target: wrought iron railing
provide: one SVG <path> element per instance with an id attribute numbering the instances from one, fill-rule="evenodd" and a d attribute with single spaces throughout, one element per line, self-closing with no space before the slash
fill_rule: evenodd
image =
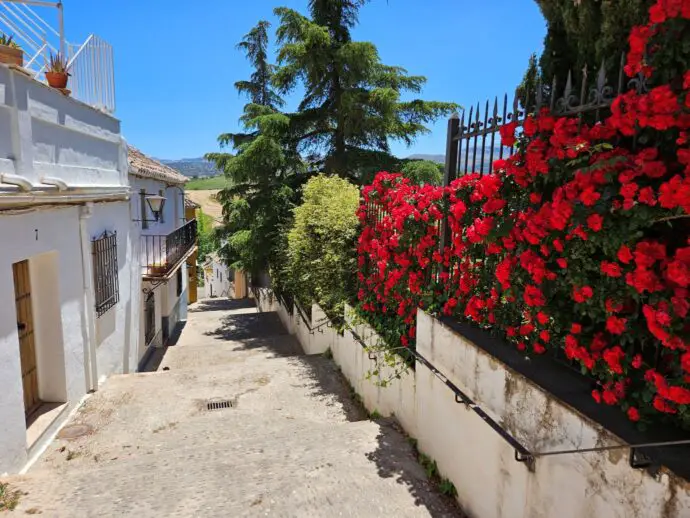
<path id="1" fill-rule="evenodd" d="M 145 343 L 147 346 L 151 344 L 156 336 L 155 301 L 155 297 L 154 292 L 150 292 L 146 295 L 144 311 L 144 317 L 145 327 L 144 331 L 145 335 Z"/>
<path id="2" fill-rule="evenodd" d="M 191 220 L 181 227 L 167 235 L 146 235 L 141 237 L 142 273 L 143 277 L 164 277 L 177 267 L 196 243 L 197 231 L 197 220 Z"/>

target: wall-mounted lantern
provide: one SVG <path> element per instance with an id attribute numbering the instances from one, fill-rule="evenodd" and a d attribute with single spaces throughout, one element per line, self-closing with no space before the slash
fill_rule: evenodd
<path id="1" fill-rule="evenodd" d="M 151 194 L 147 194 L 145 197 L 148 205 L 152 212 L 155 220 L 156 221 L 160 220 L 159 219 L 165 203 L 165 197 L 159 195 Z"/>

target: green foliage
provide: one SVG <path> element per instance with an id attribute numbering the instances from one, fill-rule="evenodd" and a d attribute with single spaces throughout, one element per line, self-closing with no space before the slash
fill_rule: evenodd
<path id="1" fill-rule="evenodd" d="M 427 160 L 409 160 L 402 166 L 401 171 L 404 177 L 409 178 L 413 183 L 421 185 L 424 184 L 441 185 L 443 177 L 443 165 Z"/>
<path id="2" fill-rule="evenodd" d="M 210 177 L 204 178 L 197 178 L 191 180 L 185 184 L 185 190 L 218 190 L 223 189 L 227 186 L 227 182 L 226 178 L 222 174 L 217 176 Z"/>
<path id="3" fill-rule="evenodd" d="M 69 70 L 67 58 L 60 53 L 59 52 L 55 54 L 51 53 L 49 57 L 49 62 L 47 67 L 46 72 L 69 74 Z"/>
<path id="4" fill-rule="evenodd" d="M 5 511 L 11 511 L 15 509 L 19 502 L 21 497 L 21 492 L 18 490 L 12 490 L 7 483 L 0 483 L 0 512 Z"/>
<path id="5" fill-rule="evenodd" d="M 439 485 L 439 489 L 442 494 L 453 498 L 457 497 L 457 490 L 453 483 L 447 478 L 442 478 L 442 479 Z"/>
<path id="6" fill-rule="evenodd" d="M 14 41 L 14 39 L 13 35 L 9 35 L 9 36 L 4 33 L 0 33 L 0 45 L 2 45 L 10 47 L 16 49 L 21 49 L 20 45 Z"/>
<path id="7" fill-rule="evenodd" d="M 280 258 L 285 248 L 285 229 L 289 224 L 293 207 L 298 198 L 300 185 L 304 180 L 305 168 L 299 155 L 292 144 L 290 117 L 277 111 L 282 101 L 272 88 L 273 67 L 267 60 L 268 23 L 263 21 L 247 34 L 239 45 L 255 69 L 249 81 L 238 81 L 235 86 L 239 92 L 248 95 L 250 102 L 245 106 L 241 121 L 246 132 L 221 134 L 218 139 L 222 147 L 233 147 L 236 153 L 210 153 L 206 155 L 225 175 L 227 184 L 217 197 L 223 206 L 224 226 L 219 232 L 219 237 L 224 243 L 220 251 L 225 262 L 232 267 L 256 274 L 270 267 L 271 262 Z"/>
<path id="8" fill-rule="evenodd" d="M 627 49 L 627 40 L 631 27 L 645 22 L 649 8 L 655 0 L 627 0 L 622 6 L 620 0 L 536 0 L 547 23 L 547 34 L 544 41 L 544 50 L 540 59 L 540 66 L 542 74 L 549 84 L 554 76 L 558 78 L 559 84 L 563 85 L 570 69 L 573 73 L 575 81 L 579 81 L 582 69 L 587 64 L 589 71 L 598 70 L 603 60 L 607 60 L 607 68 L 612 71 L 619 67 L 621 53 Z"/>
<path id="9" fill-rule="evenodd" d="M 453 103 L 431 102 L 415 99 L 403 102 L 400 97 L 407 92 L 418 94 L 427 80 L 423 77 L 409 75 L 405 69 L 382 64 L 374 43 L 353 41 L 350 32 L 356 23 L 358 10 L 366 0 L 312 0 L 309 4 L 309 18 L 283 6 L 273 11 L 281 19 L 277 34 L 281 46 L 278 52 L 278 67 L 272 82 L 284 93 L 291 92 L 300 84 L 306 91 L 292 120 L 296 133 L 297 148 L 321 171 L 355 179 L 359 182 L 372 169 L 385 169 L 394 157 L 390 154 L 389 139 L 412 144 L 417 136 L 428 132 L 426 125 L 457 108 Z"/>
<path id="10" fill-rule="evenodd" d="M 213 218 L 205 213 L 200 208 L 196 210 L 197 228 L 198 254 L 200 264 L 204 262 L 208 254 L 212 253 L 217 249 L 219 244 L 213 228 Z"/>
<path id="11" fill-rule="evenodd" d="M 289 290 L 303 303 L 317 302 L 330 317 L 342 316 L 344 301 L 353 299 L 355 286 L 354 272 L 356 268 L 355 240 L 359 229 L 359 223 L 356 213 L 359 203 L 359 190 L 344 179 L 319 175 L 311 179 L 305 184 L 303 192 L 303 203 L 294 210 L 294 223 L 288 235 L 287 263 L 284 273 Z"/>

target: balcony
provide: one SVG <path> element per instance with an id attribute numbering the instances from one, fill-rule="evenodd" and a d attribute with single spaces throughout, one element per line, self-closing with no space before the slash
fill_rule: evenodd
<path id="1" fill-rule="evenodd" d="M 197 229 L 197 220 L 191 220 L 181 227 L 167 235 L 147 235 L 141 237 L 141 253 L 142 275 L 143 279 L 163 279 L 171 277 L 183 262 L 193 251 L 196 245 Z"/>

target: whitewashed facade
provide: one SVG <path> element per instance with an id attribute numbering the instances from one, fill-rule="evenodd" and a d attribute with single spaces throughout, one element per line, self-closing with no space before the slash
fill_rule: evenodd
<path id="1" fill-rule="evenodd" d="M 210 254 L 203 266 L 204 274 L 204 283 L 205 297 L 210 298 L 231 298 L 233 295 L 232 288 L 232 284 L 234 280 L 234 272 L 224 264 L 216 254 Z"/>
<path id="2" fill-rule="evenodd" d="M 140 281 L 137 254 L 140 230 L 131 221 L 125 145 L 118 120 L 36 81 L 17 68 L 0 65 L 0 232 L 4 245 L 0 253 L 0 294 L 3 310 L 0 315 L 0 473 L 19 471 L 36 454 L 88 391 L 97 390 L 99 382 L 109 374 L 136 371 L 138 356 Z M 109 248 L 96 248 L 107 240 Z"/>
<path id="3" fill-rule="evenodd" d="M 154 348 L 167 345 L 174 337 L 178 324 L 187 319 L 188 289 L 187 260 L 196 250 L 196 221 L 185 219 L 184 184 L 188 179 L 176 171 L 146 156 L 131 146 L 128 151 L 129 174 L 132 191 L 131 204 L 132 221 L 140 233 L 138 252 L 140 268 L 139 276 L 141 284 L 140 321 L 137 354 L 139 366 L 143 367 Z M 148 200 L 152 197 L 159 196 L 165 198 L 161 212 L 156 214 Z"/>

